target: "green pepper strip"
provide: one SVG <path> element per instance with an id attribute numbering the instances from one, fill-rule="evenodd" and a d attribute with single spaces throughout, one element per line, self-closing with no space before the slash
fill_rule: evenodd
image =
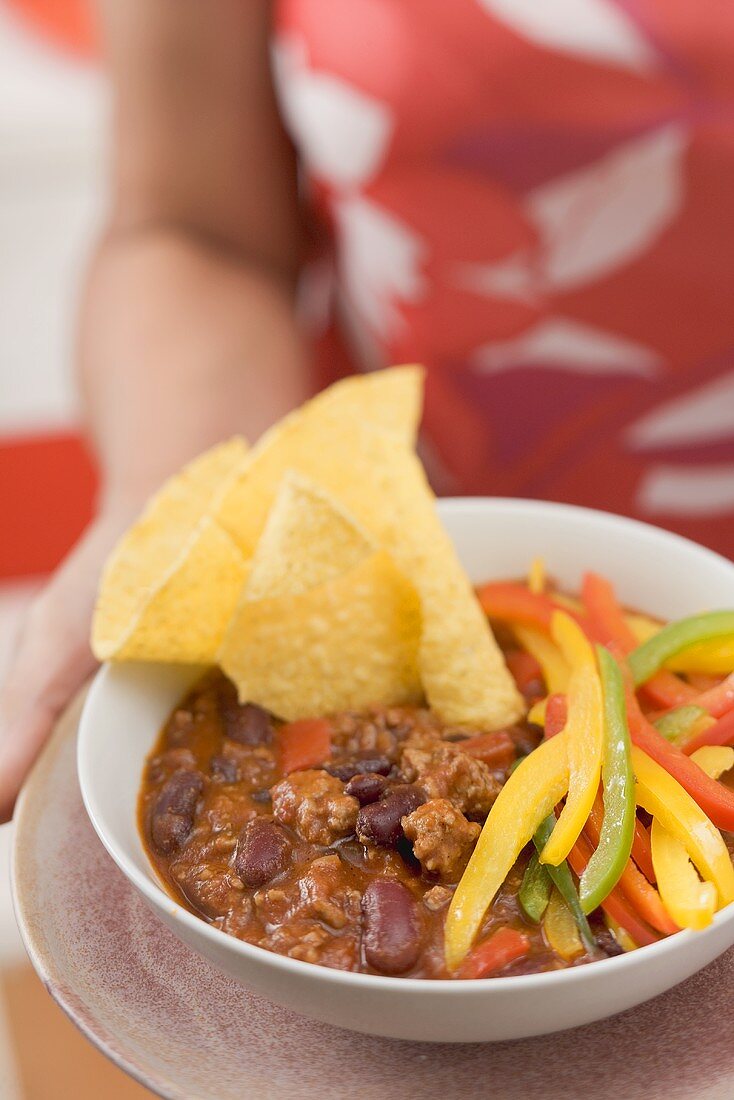
<path id="1" fill-rule="evenodd" d="M 667 740 L 677 744 L 686 736 L 697 721 L 708 716 L 708 712 L 697 705 L 691 704 L 682 706 L 663 715 L 654 722 L 655 727 Z"/>
<path id="2" fill-rule="evenodd" d="M 550 899 L 553 884 L 546 866 L 540 863 L 537 852 L 533 852 L 525 872 L 518 896 L 521 906 L 528 917 L 536 923 L 540 921 L 546 909 Z"/>
<path id="3" fill-rule="evenodd" d="M 580 880 L 579 891 L 581 906 L 585 913 L 590 913 L 602 903 L 618 882 L 630 857 L 634 836 L 636 810 L 634 774 L 631 763 L 631 748 L 622 675 L 618 664 L 606 648 L 597 645 L 597 653 L 604 698 L 604 739 L 602 773 L 604 816 L 598 844 Z"/>
<path id="4" fill-rule="evenodd" d="M 548 864 L 544 865 L 552 881 L 568 905 L 577 924 L 583 943 L 588 951 L 594 951 L 596 947 L 596 941 L 581 906 L 576 888 L 567 862 L 565 860 L 557 866 Z M 532 839 L 538 853 L 542 852 L 556 824 L 556 816 L 551 813 L 543 820 Z"/>
<path id="5" fill-rule="evenodd" d="M 636 686 L 643 684 L 653 676 L 669 659 L 690 646 L 718 638 L 734 634 L 734 611 L 719 611 L 692 617 L 669 624 L 633 651 L 629 656 L 628 661 Z"/>

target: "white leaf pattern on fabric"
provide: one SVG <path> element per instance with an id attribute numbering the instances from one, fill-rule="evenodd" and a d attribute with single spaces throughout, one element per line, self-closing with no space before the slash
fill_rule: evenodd
<path id="1" fill-rule="evenodd" d="M 642 510 L 650 514 L 684 517 L 714 517 L 734 512 L 734 464 L 695 466 L 694 465 L 660 465 L 652 467 L 644 476 L 637 491 L 637 503 Z"/>
<path id="2" fill-rule="evenodd" d="M 700 388 L 670 401 L 659 407 L 631 426 L 626 438 L 633 448 L 642 450 L 673 445 L 690 445 L 721 440 L 734 437 L 734 370 Z"/>
<path id="3" fill-rule="evenodd" d="M 421 239 L 401 221 L 374 203 L 360 196 L 339 199 L 335 204 L 335 212 L 341 243 L 341 271 L 348 300 L 369 326 L 383 338 L 392 337 L 402 326 L 397 304 L 401 302 L 416 302 L 426 291 L 426 284 L 420 268 L 426 253 L 426 247 Z"/>
<path id="4" fill-rule="evenodd" d="M 391 114 L 386 105 L 372 98 L 336 76 L 310 69 L 307 64 L 305 48 L 294 38 L 280 38 L 273 50 L 274 72 L 282 109 L 291 133 L 298 143 L 309 171 L 338 188 L 350 188 L 368 183 L 376 173 L 383 160 L 393 129 Z"/>
<path id="5" fill-rule="evenodd" d="M 647 377 L 655 375 L 663 364 L 656 352 L 649 348 L 618 336 L 575 321 L 560 318 L 540 322 L 517 339 L 483 345 L 472 356 L 472 365 L 482 373 L 494 373 L 524 366 L 552 366 L 577 373 L 594 375 L 619 374 Z"/>
<path id="6" fill-rule="evenodd" d="M 609 0 L 479 0 L 480 5 L 490 14 L 535 44 L 557 51 L 578 55 L 635 71 L 646 71 L 656 67 L 656 58 L 634 22 L 615 4 Z"/>
<path id="7" fill-rule="evenodd" d="M 525 210 L 539 232 L 540 242 L 536 250 L 520 252 L 494 264 L 469 263 L 457 264 L 453 272 L 456 284 L 475 293 L 525 302 L 541 302 L 555 291 L 565 291 L 595 281 L 643 255 L 678 214 L 684 201 L 683 160 L 688 144 L 688 132 L 681 126 L 670 124 L 618 146 L 594 163 L 555 179 L 529 193 Z"/>
<path id="8" fill-rule="evenodd" d="M 542 235 L 544 256 L 539 257 L 543 281 L 552 289 L 567 289 L 599 278 L 643 254 L 680 211 L 684 197 L 682 161 L 688 142 L 688 133 L 681 125 L 670 124 L 617 147 L 593 164 L 554 180 L 530 193 L 528 211 Z"/>

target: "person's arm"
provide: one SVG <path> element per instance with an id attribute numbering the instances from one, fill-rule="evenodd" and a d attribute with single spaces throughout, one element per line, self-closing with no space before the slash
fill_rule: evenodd
<path id="1" fill-rule="evenodd" d="M 239 431 L 252 438 L 307 395 L 306 361 L 293 306 L 301 249 L 295 158 L 279 120 L 269 69 L 269 5 L 266 0 L 104 0 L 103 13 L 115 98 L 114 184 L 110 222 L 91 266 L 80 325 L 80 372 L 90 430 L 104 477 L 98 518 L 34 604 L 27 619 L 12 668 L 0 696 L 0 821 L 10 814 L 19 787 L 58 714 L 94 666 L 87 638 L 96 586 L 104 557 L 149 493 L 183 462 L 217 441 Z"/>

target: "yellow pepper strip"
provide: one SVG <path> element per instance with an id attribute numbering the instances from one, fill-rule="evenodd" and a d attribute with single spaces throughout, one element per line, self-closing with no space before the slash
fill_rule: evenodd
<path id="1" fill-rule="evenodd" d="M 632 760 L 636 781 L 636 802 L 655 817 L 671 836 L 679 840 L 703 879 L 714 883 L 718 893 L 719 908 L 734 901 L 734 870 L 727 848 L 719 831 L 693 799 L 670 774 L 640 749 L 632 745 Z"/>
<path id="2" fill-rule="evenodd" d="M 627 625 L 633 633 L 639 644 L 641 644 L 659 632 L 662 628 L 662 624 L 644 615 L 638 614 L 625 614 L 624 618 Z"/>
<path id="3" fill-rule="evenodd" d="M 544 727 L 546 718 L 547 697 L 535 703 L 528 713 L 527 720 L 531 723 Z"/>
<path id="4" fill-rule="evenodd" d="M 546 583 L 546 572 L 544 559 L 541 557 L 536 557 L 532 562 L 528 574 L 528 587 L 531 593 L 536 594 L 543 594 Z"/>
<path id="5" fill-rule="evenodd" d="M 673 657 L 666 663 L 665 667 L 674 671 L 703 673 L 713 675 L 727 675 L 734 670 L 734 638 L 727 637 L 717 639 L 692 646 Z"/>
<path id="6" fill-rule="evenodd" d="M 564 607 L 572 611 L 584 614 L 585 609 L 582 601 L 573 597 L 568 596 L 560 592 L 552 592 L 552 600 L 561 607 Z"/>
<path id="7" fill-rule="evenodd" d="M 626 952 L 632 951 L 637 949 L 637 945 L 630 935 L 615 920 L 605 913 L 604 918 L 606 924 L 619 945 Z"/>
<path id="8" fill-rule="evenodd" d="M 690 758 L 708 775 L 713 779 L 719 779 L 720 776 L 734 767 L 734 749 L 730 746 L 704 746 L 691 754 Z"/>
<path id="9" fill-rule="evenodd" d="M 657 818 L 653 818 L 651 833 L 652 859 L 661 900 L 673 920 L 682 928 L 700 930 L 711 923 L 717 902 L 717 890 L 713 883 L 701 881 L 681 841 L 669 833 Z"/>
<path id="10" fill-rule="evenodd" d="M 569 786 L 566 801 L 552 834 L 540 855 L 541 863 L 560 864 L 567 856 L 577 839 L 589 815 L 600 782 L 603 748 L 603 698 L 600 678 L 593 649 L 578 625 L 564 612 L 556 612 L 551 623 L 551 633 L 571 668 L 568 690 L 568 718 L 564 733 L 568 737 Z"/>
<path id="11" fill-rule="evenodd" d="M 570 674 L 569 666 L 559 649 L 549 637 L 537 628 L 529 626 L 515 625 L 514 633 L 522 646 L 540 665 L 546 687 L 549 694 L 566 692 Z"/>
<path id="12" fill-rule="evenodd" d="M 584 947 L 574 918 L 568 906 L 556 888 L 554 888 L 543 919 L 543 928 L 545 939 L 552 950 L 564 960 L 571 960 L 584 953 Z"/>
<path id="13" fill-rule="evenodd" d="M 447 916 L 445 927 L 445 955 L 448 969 L 453 971 L 459 966 L 470 949 L 487 910 L 523 848 L 531 839 L 540 824 L 551 812 L 567 791 L 569 770 L 566 734 L 562 733 L 543 743 L 529 754 L 510 775 L 491 809 L 471 858 L 454 894 Z"/>

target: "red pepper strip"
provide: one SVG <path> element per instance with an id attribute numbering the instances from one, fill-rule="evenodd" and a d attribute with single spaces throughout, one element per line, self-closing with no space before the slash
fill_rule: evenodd
<path id="1" fill-rule="evenodd" d="M 549 696 L 546 703 L 546 714 L 544 732 L 545 739 L 548 739 L 560 733 L 565 727 L 567 720 L 567 702 L 565 694 L 558 693 Z"/>
<path id="2" fill-rule="evenodd" d="M 709 776 L 678 748 L 666 740 L 643 715 L 631 684 L 627 683 L 626 688 L 628 716 L 632 741 L 677 780 L 696 802 L 717 828 L 729 831 L 734 830 L 734 792 Z"/>
<path id="3" fill-rule="evenodd" d="M 469 739 L 457 742 L 455 746 L 462 751 L 482 761 L 492 768 L 508 767 L 515 761 L 517 754 L 516 746 L 509 734 L 503 730 L 491 733 L 481 734 Z"/>
<path id="4" fill-rule="evenodd" d="M 734 745 L 734 709 L 717 722 L 702 731 L 682 747 L 683 754 L 689 756 L 702 746 L 719 745 Z"/>
<path id="5" fill-rule="evenodd" d="M 656 879 L 652 859 L 651 842 L 649 833 L 640 820 L 636 819 L 632 851 L 632 857 L 649 882 L 654 883 Z"/>
<path id="6" fill-rule="evenodd" d="M 665 909 L 658 893 L 630 859 L 627 863 L 618 881 L 618 885 L 635 911 L 656 930 L 666 935 L 675 933 L 680 930 Z M 597 795 L 584 831 L 596 847 L 599 841 L 604 814 L 604 807 L 600 794 Z"/>
<path id="7" fill-rule="evenodd" d="M 532 593 L 529 589 L 520 584 L 507 582 L 492 582 L 481 587 L 476 591 L 479 601 L 488 617 L 505 621 L 522 623 L 535 626 L 549 634 L 552 617 L 557 611 L 562 610 L 579 624 L 585 632 L 589 634 L 589 623 L 574 611 L 558 604 L 548 595 Z"/>
<path id="8" fill-rule="evenodd" d="M 625 619 L 623 610 L 617 600 L 612 585 L 603 577 L 594 573 L 586 573 L 582 585 L 582 600 L 587 612 L 588 622 L 603 645 L 619 647 L 626 655 L 638 647 L 638 641 Z M 645 694 L 656 706 L 665 707 L 677 706 L 690 701 L 696 694 L 695 689 L 669 671 L 662 669 L 647 681 L 643 689 Z"/>
<path id="9" fill-rule="evenodd" d="M 280 760 L 283 773 L 288 774 L 293 771 L 315 767 L 329 758 L 331 754 L 331 726 L 325 719 L 303 719 L 292 722 L 281 727 L 278 736 L 280 748 Z"/>
<path id="10" fill-rule="evenodd" d="M 601 904 L 601 908 L 619 925 L 629 934 L 639 947 L 659 941 L 659 935 L 642 922 L 632 910 L 619 887 L 615 888 Z M 582 875 L 591 857 L 592 847 L 583 833 L 577 840 L 567 858 L 578 878 Z"/>
<path id="11" fill-rule="evenodd" d="M 722 677 L 696 672 L 686 672 L 688 682 L 698 691 L 702 693 L 710 690 L 719 687 L 722 681 Z"/>
<path id="12" fill-rule="evenodd" d="M 487 977 L 503 969 L 512 962 L 527 955 L 531 946 L 529 937 L 521 932 L 509 927 L 502 927 L 474 949 L 461 966 L 458 976 L 462 979 L 475 979 Z"/>
<path id="13" fill-rule="evenodd" d="M 524 693 L 534 685 L 541 685 L 538 694 L 544 694 L 542 687 L 544 681 L 542 669 L 536 659 L 528 652 L 524 650 L 509 651 L 505 656 L 505 660 L 519 690 Z"/>
<path id="14" fill-rule="evenodd" d="M 702 693 L 695 696 L 693 702 L 705 710 L 714 717 L 720 718 L 734 710 L 734 672 L 716 686 Z"/>

